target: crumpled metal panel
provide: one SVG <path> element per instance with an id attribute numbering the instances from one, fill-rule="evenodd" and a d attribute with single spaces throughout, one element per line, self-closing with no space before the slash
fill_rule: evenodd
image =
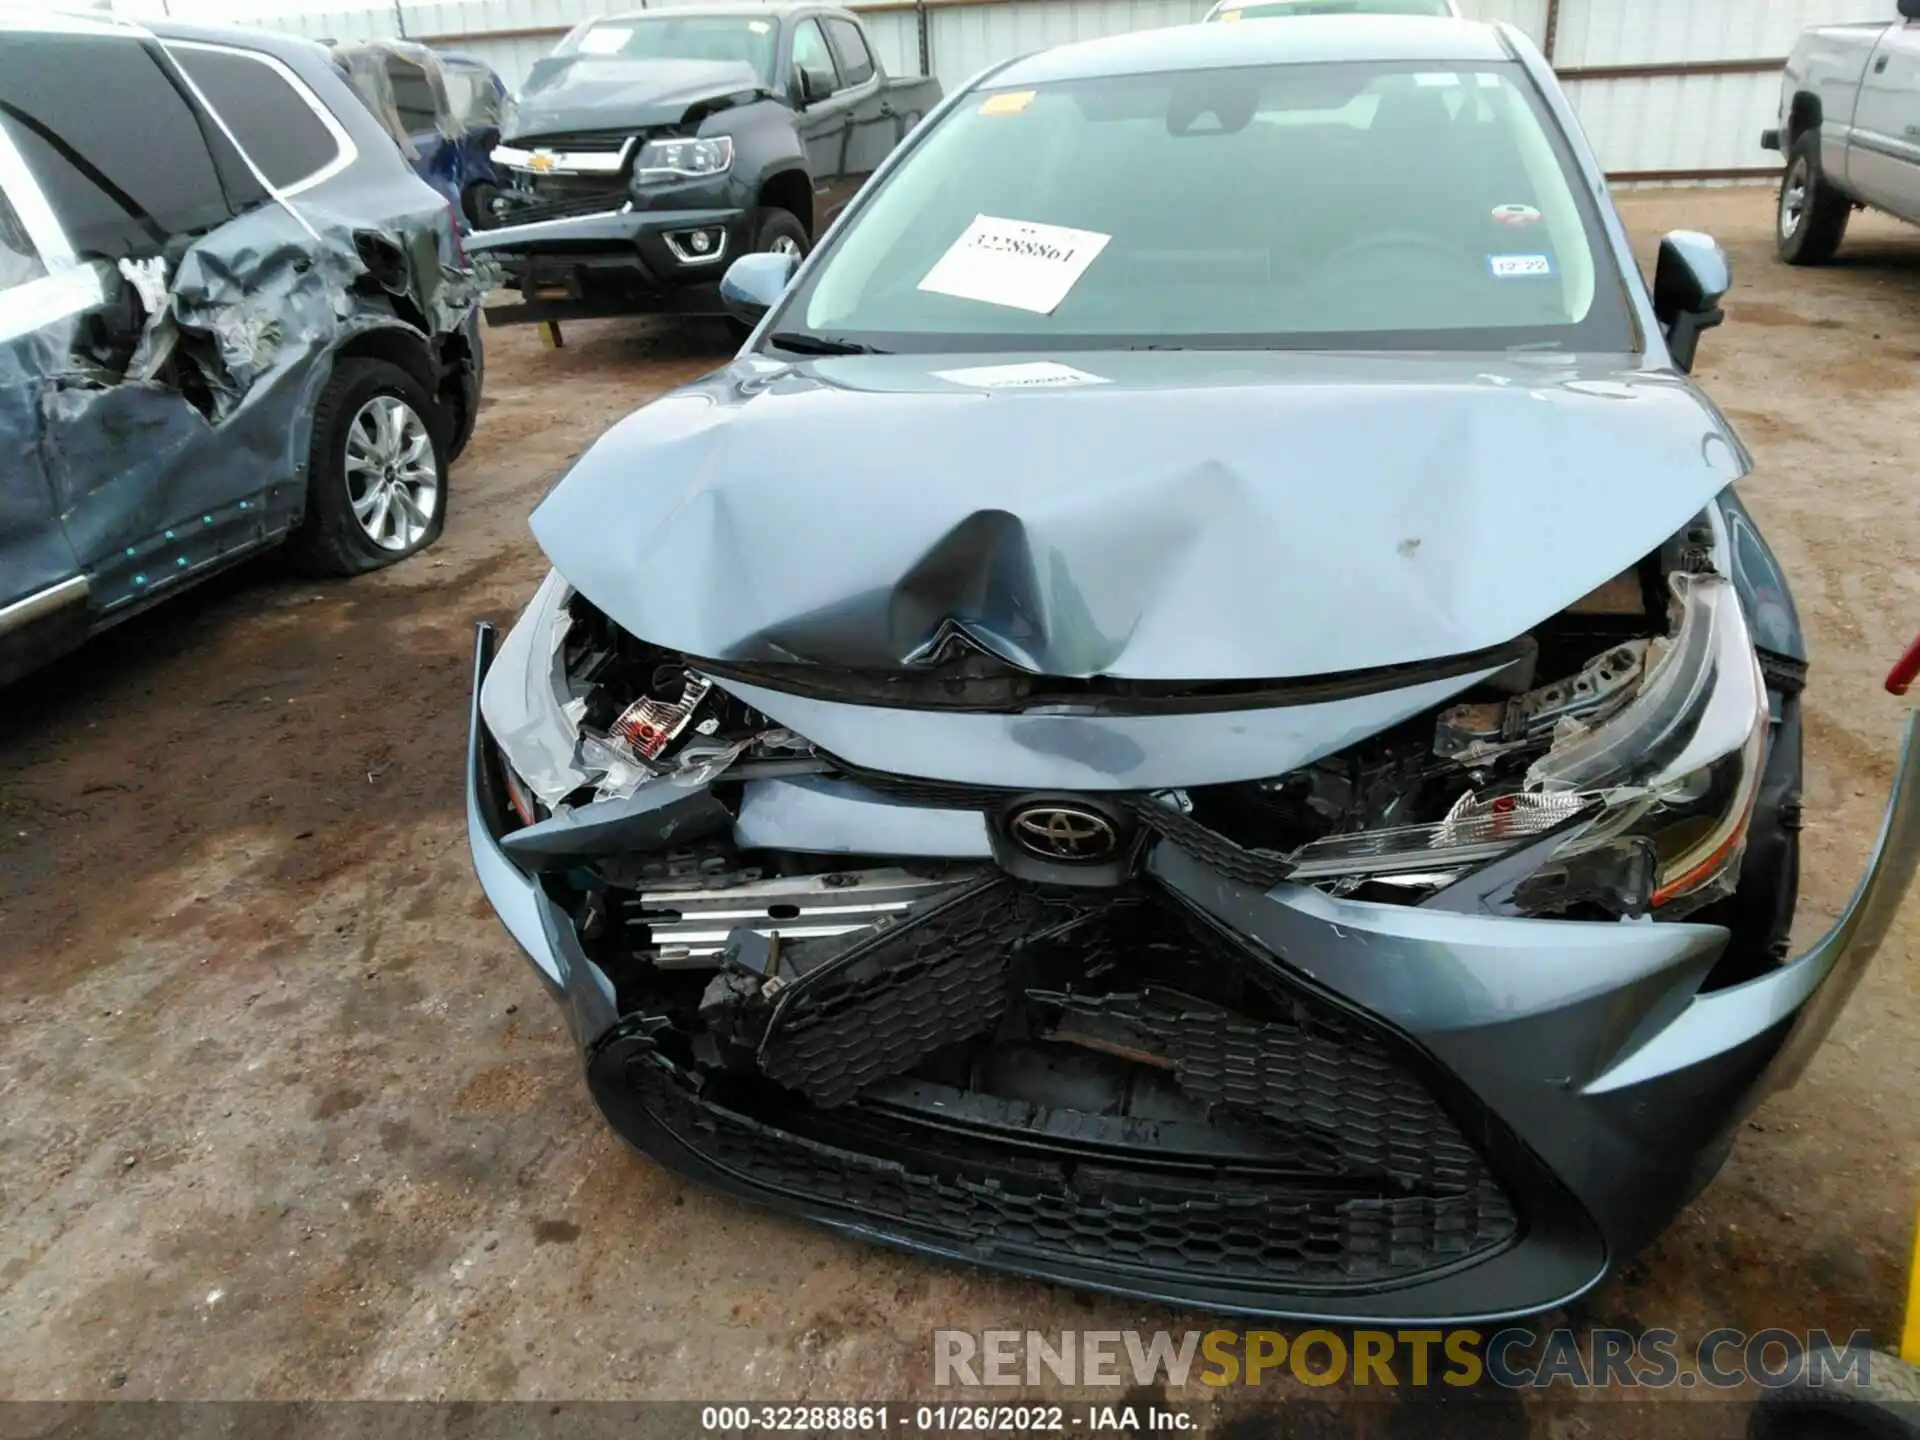
<path id="1" fill-rule="evenodd" d="M 38 528 L 48 570 L 79 567 L 93 581 L 96 612 L 138 601 L 290 526 L 301 511 L 313 405 L 338 347 L 358 331 L 393 326 L 444 336 L 465 323 L 481 293 L 483 281 L 441 255 L 437 204 L 369 225 L 310 202 L 294 201 L 294 211 L 270 202 L 232 220 L 186 248 L 165 278 L 164 301 L 146 317 L 131 359 L 121 366 L 87 346 L 73 319 L 0 347 L 0 457 L 0 542 L 9 528 Z M 361 250 L 369 244 L 409 258 L 407 288 L 397 296 L 373 283 Z M 132 282 L 110 267 L 95 265 L 105 296 Z"/>
<path id="2" fill-rule="evenodd" d="M 518 94 L 514 120 L 504 136 L 509 144 L 561 133 L 679 124 L 690 105 L 730 94 L 764 89 L 765 82 L 747 62 L 727 60 L 671 59 L 626 59 L 553 55 L 535 66 Z"/>
<path id="3" fill-rule="evenodd" d="M 1172 681 L 1299 677 L 1456 656 L 1509 641 L 1641 558 L 1749 467 L 1719 414 L 1680 375 L 1638 368 L 1632 357 L 1331 355 L 1185 352 L 1075 354 L 1073 367 L 1107 382 L 1039 391 L 979 390 L 939 373 L 1034 356 L 846 356 L 786 366 L 752 354 L 634 414 L 605 434 L 533 514 L 534 533 L 563 576 L 626 629 L 654 643 L 710 659 L 887 668 L 911 664 L 949 620 L 1008 662 L 1047 675 Z"/>

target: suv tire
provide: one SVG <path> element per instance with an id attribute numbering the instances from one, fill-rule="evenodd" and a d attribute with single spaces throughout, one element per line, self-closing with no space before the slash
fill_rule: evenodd
<path id="1" fill-rule="evenodd" d="M 447 438 L 443 415 L 416 377 L 390 363 L 359 356 L 338 361 L 314 411 L 308 473 L 307 513 L 289 546 L 294 565 L 310 574 L 351 576 L 395 563 L 434 543 L 444 528 L 447 493 Z"/>

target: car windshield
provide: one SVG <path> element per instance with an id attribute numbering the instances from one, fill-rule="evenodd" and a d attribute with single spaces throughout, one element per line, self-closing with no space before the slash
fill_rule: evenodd
<path id="1" fill-rule="evenodd" d="M 749 64 L 763 79 L 771 74 L 776 31 L 773 20 L 746 16 L 713 16 L 663 17 L 597 22 L 567 37 L 555 54 L 642 59 L 733 61 Z"/>
<path id="2" fill-rule="evenodd" d="M 1268 2 L 1226 6 L 1207 16 L 1209 20 L 1220 21 L 1313 15 L 1353 14 L 1357 13 L 1413 15 L 1447 17 L 1453 14 L 1447 0 L 1266 0 Z"/>
<path id="3" fill-rule="evenodd" d="M 1519 65 L 1499 63 L 1395 65 L 1343 63 L 1221 69 L 1075 80 L 969 93 L 856 211 L 782 307 L 773 329 L 891 351 L 1119 345 L 1464 350 L 1536 345 L 1621 352 L 1636 345 L 1622 284 L 1560 133 Z"/>

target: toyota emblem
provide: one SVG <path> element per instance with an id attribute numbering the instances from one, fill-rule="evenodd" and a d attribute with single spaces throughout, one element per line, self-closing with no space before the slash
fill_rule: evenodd
<path id="1" fill-rule="evenodd" d="M 1043 859 L 1068 862 L 1093 862 L 1109 859 L 1118 847 L 1118 832 L 1111 821 L 1094 811 L 1064 804 L 1040 804 L 1023 808 L 1015 813 L 1011 822 L 1012 837 L 1024 850 Z"/>

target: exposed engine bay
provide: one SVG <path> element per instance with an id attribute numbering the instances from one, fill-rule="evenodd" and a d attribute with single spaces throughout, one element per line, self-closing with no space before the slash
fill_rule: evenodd
<path id="1" fill-rule="evenodd" d="M 741 1183 L 900 1216 L 1054 1257 L 1093 1253 L 1166 1274 L 1199 1266 L 1222 1284 L 1373 1286 L 1495 1252 L 1517 1236 L 1516 1201 L 1497 1174 L 1498 1127 L 1468 1136 L 1399 1039 L 1324 1001 L 1273 957 L 1156 880 L 1149 857 L 1166 844 L 1253 897 L 1283 885 L 1397 907 L 1619 923 L 1709 915 L 1772 940 L 1783 938 L 1791 904 L 1731 909 L 1768 751 L 1769 694 L 1725 564 L 1725 535 L 1711 511 L 1631 568 L 1495 652 L 1392 673 L 1195 685 L 1042 677 L 1010 664 L 952 623 L 904 671 L 706 662 L 639 641 L 553 576 L 521 623 L 536 637 L 491 720 L 519 829 L 500 843 L 543 875 L 621 1014 L 619 1102 Z M 1175 714 L 1313 705 L 1436 682 L 1446 700 L 1288 772 L 1234 784 L 1044 795 L 874 769 L 830 753 L 735 695 L 804 692 L 847 705 L 919 712 Z M 905 828 L 767 844 L 752 821 L 771 793 L 850 803 Z M 973 826 L 974 845 L 914 847 L 940 818 Z"/>
<path id="2" fill-rule="evenodd" d="M 1715 528 L 1705 516 L 1662 547 L 1486 660 L 1491 672 L 1448 702 L 1284 775 L 1245 783 L 1074 797 L 1120 852 L 1152 834 L 1197 848 L 1248 883 L 1305 882 L 1339 895 L 1399 904 L 1432 903 L 1481 867 L 1528 842 L 1558 837 L 1559 843 L 1503 894 L 1504 913 L 1594 918 L 1678 918 L 1732 893 L 1766 741 L 1766 697 L 1729 581 L 1714 570 Z M 553 680 L 572 752 L 506 775 L 516 810 L 527 825 L 654 787 L 704 791 L 737 816 L 744 787 L 754 780 L 820 775 L 928 809 L 985 811 L 1012 839 L 1020 792 L 868 770 L 824 752 L 728 692 L 728 678 L 905 709 L 1025 710 L 1064 702 L 1119 710 L 1295 703 L 1357 680 L 1189 686 L 1058 680 L 1019 671 L 949 626 L 911 672 L 719 664 L 673 654 L 628 635 L 581 595 L 561 590 L 550 610 Z M 723 918 L 790 945 L 860 933 L 874 917 L 851 903 L 871 890 L 904 907 L 918 897 L 897 854 L 858 858 L 737 849 L 716 835 L 702 852 L 670 850 L 706 890 L 730 892 L 731 906 L 693 905 L 702 921 L 659 925 L 655 959 L 665 965 L 712 961 Z M 667 856 L 599 858 L 603 878 L 618 891 L 637 887 L 639 914 L 680 914 L 690 902 L 681 879 L 659 872 Z M 1735 738 L 1704 767 L 1673 775 L 1674 762 L 1713 748 L 1716 723 Z M 1044 879 L 1104 885 L 1068 862 Z M 829 932 L 814 912 L 849 917 Z"/>

